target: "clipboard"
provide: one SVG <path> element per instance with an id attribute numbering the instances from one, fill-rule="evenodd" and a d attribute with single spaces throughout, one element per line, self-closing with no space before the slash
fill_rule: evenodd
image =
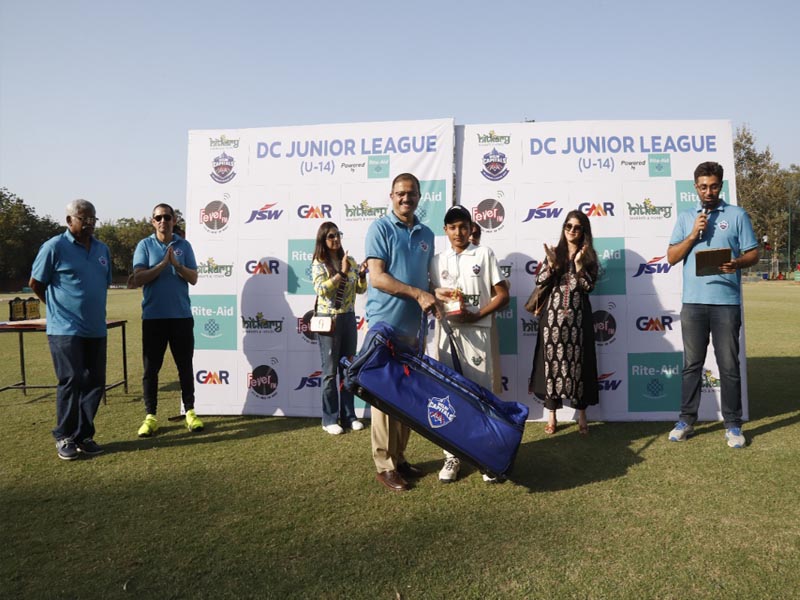
<path id="1" fill-rule="evenodd" d="M 721 274 L 720 268 L 722 264 L 731 261 L 731 248 L 715 248 L 717 249 L 702 250 L 695 252 L 696 268 L 696 276 L 704 276 L 717 275 Z"/>

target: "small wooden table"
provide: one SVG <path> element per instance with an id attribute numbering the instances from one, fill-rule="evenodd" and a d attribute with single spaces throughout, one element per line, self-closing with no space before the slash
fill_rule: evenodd
<path id="1" fill-rule="evenodd" d="M 50 389 L 57 388 L 57 385 L 32 385 L 27 383 L 25 367 L 24 334 L 29 333 L 46 331 L 46 319 L 36 319 L 35 320 L 15 321 L 0 323 L 0 333 L 18 333 L 21 381 L 0 388 L 0 392 L 12 389 L 21 389 L 26 396 L 28 389 Z M 121 340 L 123 375 L 123 380 L 105 384 L 104 404 L 106 400 L 105 392 L 123 384 L 126 394 L 128 390 L 127 353 L 126 342 L 126 320 L 107 320 L 107 329 L 121 328 Z"/>

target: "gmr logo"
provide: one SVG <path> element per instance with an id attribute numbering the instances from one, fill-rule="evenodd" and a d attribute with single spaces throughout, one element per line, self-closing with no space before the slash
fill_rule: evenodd
<path id="1" fill-rule="evenodd" d="M 279 219 L 283 212 L 283 210 L 272 210 L 273 207 L 277 205 L 277 203 L 270 204 L 266 204 L 259 209 L 252 211 L 250 217 L 245 224 L 250 223 L 255 220 L 275 220 Z"/>
<path id="2" fill-rule="evenodd" d="M 331 212 L 332 208 L 331 205 L 323 204 L 319 208 L 308 205 L 300 205 L 297 210 L 297 215 L 301 218 L 307 219 L 314 218 L 324 218 L 331 219 Z"/>
<path id="3" fill-rule="evenodd" d="M 661 317 L 654 317 L 640 316 L 636 322 L 637 329 L 641 331 L 656 331 L 663 332 L 667 330 L 672 330 L 672 326 L 673 318 L 667 314 Z"/>
<path id="4" fill-rule="evenodd" d="M 279 261 L 275 259 L 268 259 L 264 258 L 259 261 L 251 260 L 246 263 L 245 267 L 247 274 L 279 274 Z"/>
<path id="5" fill-rule="evenodd" d="M 229 371 L 221 370 L 218 372 L 211 372 L 204 370 L 199 370 L 196 374 L 196 381 L 200 384 L 229 384 Z"/>
<path id="6" fill-rule="evenodd" d="M 554 202 L 546 202 L 534 209 L 530 209 L 528 215 L 522 222 L 527 222 L 533 219 L 558 218 L 563 211 L 563 208 L 548 208 L 552 205 L 556 203 Z"/>
<path id="7" fill-rule="evenodd" d="M 537 275 L 540 268 L 540 264 L 538 260 L 530 260 L 525 265 L 525 272 L 531 275 Z"/>
<path id="8" fill-rule="evenodd" d="M 317 387 L 321 387 L 321 379 L 322 371 L 315 371 L 309 375 L 302 377 L 299 385 L 295 388 L 295 391 L 306 387 L 313 388 Z"/>
<path id="9" fill-rule="evenodd" d="M 636 274 L 632 277 L 637 277 L 643 274 L 647 274 L 649 275 L 663 273 L 668 273 L 672 266 L 667 263 L 660 263 L 664 256 L 653 257 L 648 263 L 641 263 Z"/>
<path id="10" fill-rule="evenodd" d="M 615 372 L 605 373 L 598 376 L 597 380 L 598 386 L 600 391 L 615 391 L 621 384 L 621 380 L 615 379 L 611 379 Z"/>
<path id="11" fill-rule="evenodd" d="M 614 204 L 610 202 L 605 202 L 601 204 L 582 203 L 578 205 L 578 209 L 590 217 L 614 216 Z"/>

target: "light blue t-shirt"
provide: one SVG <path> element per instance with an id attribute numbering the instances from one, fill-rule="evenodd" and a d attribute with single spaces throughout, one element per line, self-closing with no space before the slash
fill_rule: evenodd
<path id="1" fill-rule="evenodd" d="M 365 244 L 365 257 L 384 260 L 386 272 L 398 281 L 427 291 L 429 288 L 428 275 L 429 266 L 434 254 L 434 235 L 431 229 L 414 217 L 414 226 L 410 229 L 391 211 L 386 215 L 372 223 L 367 233 Z M 409 298 L 391 295 L 374 288 L 370 283 L 366 308 L 366 317 L 369 323 L 384 321 L 390 324 L 402 334 L 408 336 L 415 336 L 419 330 L 421 321 L 421 308 L 415 300 Z"/>
<path id="2" fill-rule="evenodd" d="M 187 281 L 176 274 L 174 266 L 168 265 L 157 278 L 143 286 L 142 319 L 190 318 L 192 314 Z M 134 253 L 133 262 L 134 269 L 140 268 L 149 269 L 161 262 L 169 246 L 173 246 L 175 256 L 179 263 L 190 269 L 197 270 L 195 255 L 189 242 L 174 233 L 172 243 L 168 245 L 158 240 L 156 233 L 138 242 Z"/>
<path id="3" fill-rule="evenodd" d="M 731 248 L 732 260 L 759 246 L 749 217 L 744 209 L 720 201 L 719 205 L 708 214 L 708 224 L 699 242 L 694 245 L 683 261 L 683 304 L 741 305 L 741 270 L 734 273 L 696 277 L 695 253 L 700 250 L 719 248 Z M 702 206 L 693 211 L 686 211 L 679 214 L 670 241 L 670 246 L 682 242 L 691 232 L 698 213 L 702 211 Z"/>
<path id="4" fill-rule="evenodd" d="M 64 335 L 94 338 L 101 338 L 107 336 L 106 317 L 107 290 L 112 278 L 112 270 L 109 247 L 92 236 L 89 249 L 77 241 L 68 229 L 62 234 L 53 237 L 42 245 L 32 266 L 31 277 L 46 285 L 45 297 L 47 310 L 46 331 L 48 335 Z"/>

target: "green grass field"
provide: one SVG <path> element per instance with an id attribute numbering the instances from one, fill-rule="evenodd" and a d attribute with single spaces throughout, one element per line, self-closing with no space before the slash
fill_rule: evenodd
<path id="1" fill-rule="evenodd" d="M 750 418 L 744 429 L 751 445 L 739 451 L 726 448 L 721 423 L 704 423 L 690 442 L 676 445 L 665 439 L 672 423 L 594 423 L 589 438 L 579 436 L 574 424 L 546 437 L 539 422 L 527 426 L 512 482 L 488 486 L 469 466 L 455 485 L 438 484 L 441 450 L 413 434 L 407 454 L 428 472 L 410 493 L 394 496 L 375 483 L 367 430 L 334 437 L 322 433 L 317 419 L 208 417 L 206 432 L 191 435 L 178 423 L 166 422 L 156 438 L 141 441 L 134 435 L 142 417 L 139 315 L 140 291 L 112 291 L 108 318 L 128 318 L 130 390 L 114 389 L 97 415 L 97 440 L 108 452 L 92 460 L 58 461 L 50 432 L 54 422 L 53 391 L 5 391 L 0 396 L 3 413 L 0 471 L 0 598 L 361 598 L 365 599 L 616 598 L 798 598 L 800 587 L 800 509 L 798 479 L 800 460 L 800 284 L 767 282 L 745 285 Z M 48 384 L 54 377 L 44 334 L 32 334 L 26 340 L 29 381 Z M 19 379 L 16 335 L 0 336 L 0 386 Z M 162 407 L 178 411 L 179 395 L 169 357 L 163 369 Z M 119 378 L 119 329 L 109 336 L 109 380 Z"/>

